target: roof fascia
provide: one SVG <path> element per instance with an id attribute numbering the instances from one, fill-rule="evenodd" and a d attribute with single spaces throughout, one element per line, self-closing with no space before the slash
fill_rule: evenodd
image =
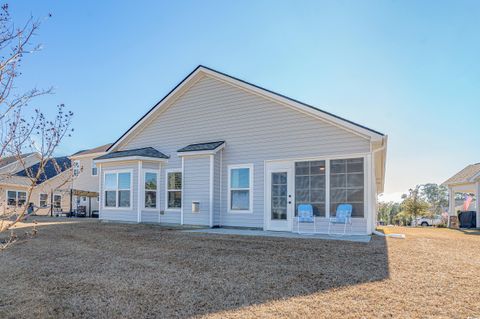
<path id="1" fill-rule="evenodd" d="M 212 150 L 198 151 L 193 151 L 177 152 L 177 156 L 181 157 L 188 156 L 208 155 L 213 155 L 225 147 L 225 143 L 223 143 L 223 144 L 216 148 Z"/>
<path id="2" fill-rule="evenodd" d="M 127 156 L 123 157 L 119 157 L 106 159 L 98 159 L 93 161 L 96 163 L 107 163 L 112 162 L 131 161 L 149 161 L 162 162 L 166 162 L 169 160 L 167 159 L 150 157 L 140 156 Z"/>

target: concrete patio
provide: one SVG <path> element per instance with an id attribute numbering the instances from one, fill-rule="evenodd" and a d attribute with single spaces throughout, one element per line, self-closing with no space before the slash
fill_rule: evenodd
<path id="1" fill-rule="evenodd" d="M 371 236 L 367 235 L 347 235 L 343 236 L 323 234 L 306 234 L 301 234 L 290 232 L 280 232 L 257 230 L 247 229 L 225 228 L 206 228 L 204 229 L 183 230 L 183 232 L 196 233 L 201 233 L 223 235 L 257 236 L 262 237 L 292 238 L 305 239 L 335 240 L 347 241 L 356 242 L 367 243 L 371 241 Z"/>

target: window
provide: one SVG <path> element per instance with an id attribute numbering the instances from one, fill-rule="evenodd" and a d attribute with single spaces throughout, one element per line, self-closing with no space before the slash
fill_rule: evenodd
<path id="1" fill-rule="evenodd" d="M 73 176 L 77 176 L 79 175 L 81 170 L 80 167 L 80 162 L 79 160 L 75 160 L 73 163 Z"/>
<path id="2" fill-rule="evenodd" d="M 144 179 L 144 207 L 146 208 L 153 209 L 157 208 L 157 192 L 158 188 L 157 177 L 157 173 L 153 172 L 145 172 Z"/>
<path id="3" fill-rule="evenodd" d="M 167 209 L 181 209 L 182 203 L 182 175 L 181 171 L 171 171 L 167 173 L 167 178 L 166 182 L 167 184 L 166 188 L 167 192 Z"/>
<path id="4" fill-rule="evenodd" d="M 97 176 L 98 174 L 98 172 L 96 164 L 92 159 L 92 170 L 91 175 L 93 176 Z"/>
<path id="5" fill-rule="evenodd" d="M 364 217 L 364 162 L 363 158 L 352 159 L 332 160 L 330 163 L 330 208 L 331 216 L 335 216 L 337 205 L 344 203 L 351 204 L 353 208 L 352 217 Z"/>
<path id="6" fill-rule="evenodd" d="M 105 189 L 105 201 L 104 203 L 105 207 L 114 208 L 131 208 L 131 192 L 132 194 L 131 185 L 131 172 L 113 172 L 111 173 L 105 173 L 104 187 Z"/>
<path id="7" fill-rule="evenodd" d="M 252 189 L 253 165 L 249 164 L 250 165 L 237 165 L 229 167 L 229 210 L 232 212 L 251 212 L 252 206 Z"/>
<path id="8" fill-rule="evenodd" d="M 22 191 L 7 191 L 7 204 L 10 206 L 21 206 L 25 204 L 26 202 L 26 192 Z"/>
<path id="9" fill-rule="evenodd" d="M 298 206 L 301 204 L 311 204 L 314 212 L 314 216 L 321 217 L 325 217 L 326 179 L 326 170 L 325 161 L 310 161 L 306 162 L 295 162 L 295 197 L 296 205 L 295 216 L 298 212 Z"/>
<path id="10" fill-rule="evenodd" d="M 48 194 L 42 193 L 39 196 L 39 203 L 40 207 L 44 208 L 48 206 L 47 202 L 48 198 Z"/>
<path id="11" fill-rule="evenodd" d="M 56 193 L 53 197 L 53 208 L 56 209 L 61 209 L 62 196 L 57 194 Z"/>

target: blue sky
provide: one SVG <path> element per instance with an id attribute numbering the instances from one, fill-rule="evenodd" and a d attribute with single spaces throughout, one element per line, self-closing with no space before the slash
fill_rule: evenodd
<path id="1" fill-rule="evenodd" d="M 49 112 L 59 103 L 65 103 L 74 113 L 74 135 L 64 143 L 59 153 L 66 154 L 115 140 L 174 86 L 200 63 L 318 107 L 388 134 L 389 140 L 386 192 L 388 199 L 419 183 L 441 182 L 469 163 L 479 162 L 480 110 L 480 34 L 480 1 L 184 1 L 48 1 L 32 1 L 11 2 L 10 6 L 14 19 L 21 22 L 31 14 L 39 18 L 54 15 L 43 23 L 36 40 L 43 45 L 42 51 L 27 58 L 23 65 L 23 75 L 17 84 L 18 90 L 55 86 L 55 95 L 40 98 L 33 104 Z"/>

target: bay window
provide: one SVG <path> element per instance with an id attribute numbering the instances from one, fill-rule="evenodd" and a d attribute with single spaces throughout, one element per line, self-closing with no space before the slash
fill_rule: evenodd
<path id="1" fill-rule="evenodd" d="M 170 170 L 166 172 L 166 190 L 167 194 L 166 195 L 167 209 L 172 210 L 180 210 L 182 206 L 182 172 L 179 170 Z"/>
<path id="2" fill-rule="evenodd" d="M 104 206 L 108 208 L 131 208 L 131 197 L 132 191 L 131 172 L 105 172 L 104 182 L 105 196 Z"/>
<path id="3" fill-rule="evenodd" d="M 157 177 L 158 176 L 156 172 L 145 172 L 144 177 L 144 208 L 149 209 L 156 209 L 157 207 L 157 192 L 158 188 Z"/>
<path id="4" fill-rule="evenodd" d="M 229 187 L 229 212 L 252 212 L 252 195 L 253 173 L 253 164 L 248 164 L 246 165 L 235 165 L 229 166 L 229 173 L 228 177 L 229 181 L 228 183 Z"/>

